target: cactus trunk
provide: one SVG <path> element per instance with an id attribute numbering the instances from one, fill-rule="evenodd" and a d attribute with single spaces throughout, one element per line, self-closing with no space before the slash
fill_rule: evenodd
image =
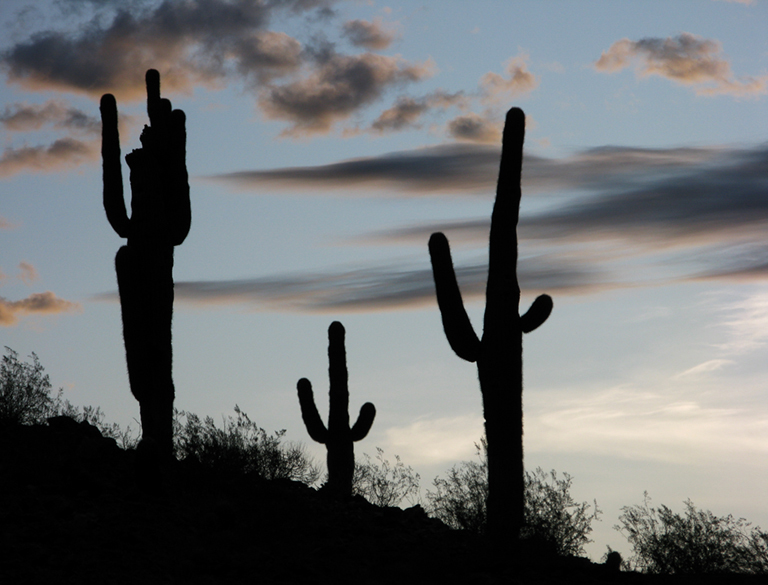
<path id="1" fill-rule="evenodd" d="M 357 422 L 350 429 L 349 414 L 348 370 L 346 365 L 345 330 L 340 322 L 333 322 L 328 329 L 329 344 L 328 348 L 330 385 L 329 394 L 329 414 L 327 428 L 323 423 L 315 405 L 311 383 L 305 377 L 298 381 L 297 387 L 303 420 L 312 439 L 327 446 L 328 480 L 325 487 L 333 494 L 341 496 L 351 496 L 354 471 L 354 442 L 361 440 L 368 434 L 375 417 L 375 406 L 368 402 L 362 406 Z"/>
<path id="2" fill-rule="evenodd" d="M 127 244 L 119 249 L 115 259 L 130 389 L 140 405 L 143 450 L 152 459 L 169 457 L 172 452 L 172 426 L 175 391 L 172 376 L 172 320 L 174 293 L 173 275 L 174 247 L 182 243 L 189 231 L 191 220 L 188 178 L 185 160 L 186 129 L 184 112 L 171 109 L 170 101 L 160 98 L 160 80 L 157 70 L 148 70 L 146 76 L 147 106 L 150 122 L 141 135 L 142 148 L 134 150 L 125 157 L 130 168 L 131 200 L 131 217 L 127 215 L 123 189 L 116 100 L 108 93 L 101 98 L 103 177 L 103 202 L 108 220 L 119 236 L 127 239 Z"/>
<path id="3" fill-rule="evenodd" d="M 489 247 L 489 263 L 483 333 L 482 338 L 477 337 L 464 308 L 452 263 L 448 241 L 441 232 L 431 235 L 429 246 L 438 303 L 446 336 L 452 348 L 458 356 L 477 365 L 483 404 L 487 445 L 489 495 L 487 505 L 487 529 L 490 536 L 498 540 L 518 539 L 523 520 L 524 500 L 522 378 L 522 335 L 535 329 L 545 321 L 552 309 L 552 299 L 546 295 L 539 296 L 525 315 L 519 315 L 520 292 L 516 270 L 518 252 L 517 227 L 521 194 L 520 184 L 525 118 L 522 110 L 514 108 L 507 112 L 496 198 L 492 214 Z"/>

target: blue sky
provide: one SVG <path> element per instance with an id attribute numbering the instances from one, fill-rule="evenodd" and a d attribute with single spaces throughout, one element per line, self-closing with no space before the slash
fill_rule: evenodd
<path id="1" fill-rule="evenodd" d="M 189 238 L 175 253 L 174 373 L 178 408 L 219 419 L 237 404 L 266 430 L 283 429 L 322 459 L 323 447 L 310 443 L 301 422 L 295 386 L 301 376 L 312 380 L 321 412 L 325 412 L 327 327 L 335 319 L 346 325 L 351 411 L 370 400 L 379 411 L 372 430 L 356 452 L 397 454 L 421 474 L 423 486 L 456 462 L 471 458 L 482 431 L 481 399 L 474 366 L 455 357 L 443 336 L 426 248 L 430 232 L 443 230 L 449 237 L 470 317 L 481 328 L 487 240 L 504 112 L 514 104 L 527 112 L 519 265 L 524 308 L 542 291 L 553 296 L 555 307 L 549 321 L 524 339 L 526 465 L 571 473 L 577 499 L 597 501 L 604 513 L 588 552 L 598 559 L 608 545 L 627 554 L 627 542 L 613 530 L 622 506 L 640 503 L 645 489 L 657 503 L 680 509 L 686 497 L 717 514 L 733 513 L 768 528 L 768 399 L 764 353 L 768 348 L 768 247 L 768 115 L 768 3 L 706 0 L 666 2 L 325 2 L 50 0 L 1 4 L 0 317 L 3 343 L 25 356 L 36 351 L 54 383 L 74 405 L 99 405 L 110 420 L 136 428 L 139 408 L 128 390 L 113 261 L 120 244 L 101 207 L 99 97 L 108 91 L 117 95 L 123 154 L 136 147 L 145 118 L 143 75 L 149 66 L 160 70 L 163 95 L 186 112 L 193 220 Z"/>

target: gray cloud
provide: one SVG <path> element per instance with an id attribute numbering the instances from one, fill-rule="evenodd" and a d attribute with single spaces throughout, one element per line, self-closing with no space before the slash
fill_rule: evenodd
<path id="1" fill-rule="evenodd" d="M 380 133 L 400 130 L 411 127 L 419 127 L 419 122 L 423 115 L 433 109 L 446 109 L 453 106 L 465 107 L 468 97 L 462 92 L 450 93 L 439 90 L 418 98 L 400 96 L 392 107 L 382 112 L 371 125 L 371 130 Z"/>
<path id="2" fill-rule="evenodd" d="M 241 75 L 260 81 L 295 71 L 301 64 L 298 42 L 287 35 L 266 30 L 271 14 L 281 9 L 298 13 L 328 6 L 332 0 L 264 2 L 257 0 L 192 0 L 185 2 L 163 1 L 158 3 L 121 5 L 113 11 L 111 21 L 101 12 L 76 33 L 53 31 L 40 32 L 6 50 L 0 57 L 0 62 L 10 80 L 36 90 L 56 89 L 97 95 L 109 91 L 123 98 L 142 98 L 144 72 L 152 66 L 161 70 L 165 88 L 185 90 L 197 83 L 213 85 L 221 82 L 234 69 Z"/>
<path id="3" fill-rule="evenodd" d="M 415 195 L 435 193 L 463 193 L 494 192 L 500 157 L 500 147 L 467 143 L 434 146 L 312 167 L 294 167 L 266 170 L 243 171 L 210 177 L 215 180 L 231 183 L 241 188 L 260 189 L 264 188 L 320 191 L 335 189 L 381 189 Z M 563 159 L 552 159 L 526 154 L 523 169 L 523 186 L 527 193 L 576 189 L 603 192 L 645 183 L 661 176 L 673 175 L 716 158 L 721 153 L 714 149 L 674 148 L 670 149 L 646 149 L 619 147 L 604 147 L 584 151 Z"/>
<path id="4" fill-rule="evenodd" d="M 6 106 L 0 114 L 0 123 L 8 132 L 26 132 L 40 129 L 44 126 L 49 124 L 58 129 L 74 130 L 97 135 L 101 133 L 101 122 L 97 117 L 88 115 L 83 111 L 68 105 L 59 100 L 49 100 L 43 104 L 31 104 L 19 103 Z"/>
<path id="5" fill-rule="evenodd" d="M 343 26 L 343 33 L 353 45 L 362 47 L 372 50 L 382 50 L 388 48 L 396 36 L 395 32 L 384 27 L 383 23 L 381 18 L 377 18 L 372 22 L 357 19 L 345 22 Z"/>
<path id="6" fill-rule="evenodd" d="M 40 172 L 52 172 L 83 162 L 96 160 L 100 154 L 98 145 L 94 142 L 85 142 L 70 138 L 64 138 L 54 141 L 51 145 L 30 147 L 26 146 L 16 148 L 10 147 L 5 149 L 0 156 L 0 177 L 6 177 L 25 170 Z"/>
<path id="7" fill-rule="evenodd" d="M 636 63 L 638 75 L 658 75 L 682 84 L 696 86 L 696 93 L 708 95 L 725 94 L 744 96 L 766 93 L 768 89 L 768 76 L 764 75 L 756 77 L 749 76 L 736 78 L 728 61 L 722 57 L 722 46 L 715 40 L 707 39 L 688 33 L 682 33 L 676 37 L 660 38 L 645 38 L 635 42 L 625 38 L 614 43 L 594 64 L 596 70 L 607 73 L 617 72 Z"/>
<path id="8" fill-rule="evenodd" d="M 335 123 L 347 119 L 361 107 L 371 104 L 380 97 L 386 89 L 421 80 L 431 75 L 434 69 L 431 61 L 419 64 L 411 64 L 400 58 L 366 53 L 352 56 L 339 54 L 332 50 L 319 57 L 316 68 L 300 79 L 279 85 L 273 85 L 260 92 L 259 105 L 267 118 L 287 121 L 293 125 L 282 134 L 297 136 L 329 132 Z"/>
<path id="9" fill-rule="evenodd" d="M 416 308 L 436 304 L 432 273 L 430 267 L 405 269 L 384 266 L 342 271 L 308 274 L 281 275 L 250 279 L 176 282 L 175 287 L 176 302 L 210 306 L 240 305 L 259 310 L 301 312 L 336 312 L 396 310 Z M 591 291 L 604 286 L 604 278 L 596 272 L 581 269 L 577 263 L 566 264 L 537 259 L 521 259 L 518 270 L 522 288 L 527 292 L 556 291 L 577 293 Z M 484 262 L 457 264 L 456 272 L 465 300 L 470 301 L 484 296 L 488 267 Z M 96 296 L 97 300 L 117 301 L 117 293 L 109 293 Z"/>
<path id="10" fill-rule="evenodd" d="M 45 314 L 47 315 L 70 312 L 76 312 L 82 309 L 78 303 L 67 301 L 58 297 L 53 292 L 47 291 L 46 292 L 33 294 L 26 298 L 18 301 L 10 301 L 0 296 L 0 326 L 11 326 L 17 324 L 20 315 Z"/>
<path id="11" fill-rule="evenodd" d="M 501 139 L 501 129 L 499 124 L 495 125 L 488 120 L 474 113 L 468 113 L 455 118 L 448 123 L 448 131 L 451 137 L 455 139 L 481 143 L 498 144 Z"/>

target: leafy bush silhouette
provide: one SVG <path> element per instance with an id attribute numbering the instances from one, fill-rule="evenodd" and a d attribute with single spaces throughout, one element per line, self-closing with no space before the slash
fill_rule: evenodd
<path id="1" fill-rule="evenodd" d="M 368 454 L 364 453 L 365 462 L 356 461 L 352 486 L 352 495 L 360 495 L 375 505 L 384 507 L 397 506 L 405 500 L 415 506 L 419 501 L 420 475 L 409 466 L 405 466 L 398 455 L 394 455 L 396 463 L 392 464 L 384 456 L 384 451 L 377 447 L 377 455 L 374 461 Z"/>
<path id="2" fill-rule="evenodd" d="M 227 416 L 224 420 L 223 428 L 218 428 L 210 416 L 202 419 L 195 414 L 182 411 L 175 411 L 174 426 L 174 452 L 177 459 L 198 463 L 213 473 L 222 475 L 253 474 L 265 479 L 290 479 L 310 485 L 315 484 L 321 475 L 319 469 L 305 452 L 301 445 L 292 443 L 283 446 L 284 429 L 270 435 L 250 419 L 248 415 L 235 406 L 236 417 Z"/>
<path id="3" fill-rule="evenodd" d="M 6 353 L 3 357 L 0 367 L 0 424 L 4 425 L 17 424 L 43 424 L 47 418 L 56 414 L 58 397 L 51 396 L 51 385 L 49 376 L 45 373 L 37 355 L 33 352 L 30 356 L 32 363 L 19 361 L 18 353 L 6 346 Z"/>
<path id="4" fill-rule="evenodd" d="M 619 518 L 621 524 L 614 527 L 627 538 L 633 549 L 634 556 L 628 560 L 633 569 L 649 573 L 666 574 L 704 574 L 731 573 L 768 574 L 768 534 L 757 527 L 748 529 L 751 524 L 742 518 L 736 519 L 731 515 L 718 517 L 707 510 L 698 510 L 690 500 L 686 500 L 684 516 L 661 504 L 658 508 L 651 507 L 649 495 L 645 491 L 643 504 L 624 507 Z"/>
<path id="5" fill-rule="evenodd" d="M 560 480 L 554 470 L 547 473 L 538 467 L 534 472 L 525 472 L 525 492 L 523 525 L 520 533 L 523 540 L 534 541 L 559 555 L 584 555 L 584 545 L 592 541 L 587 537 L 592 531 L 591 522 L 598 519 L 601 512 L 594 501 L 594 509 L 590 512 L 590 504 L 575 502 L 569 492 L 572 482 L 571 476 L 565 472 Z M 449 470 L 446 478 L 436 478 L 433 483 L 437 491 L 427 491 L 428 512 L 453 528 L 464 529 L 479 533 L 487 532 L 488 464 L 485 442 L 481 440 L 481 445 L 476 445 L 479 461 L 465 461 Z"/>

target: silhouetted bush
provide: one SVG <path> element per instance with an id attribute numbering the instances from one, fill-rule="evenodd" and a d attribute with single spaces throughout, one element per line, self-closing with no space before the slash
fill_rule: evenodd
<path id="1" fill-rule="evenodd" d="M 236 417 L 225 417 L 223 428 L 217 428 L 211 416 L 203 419 L 192 413 L 175 410 L 174 431 L 174 453 L 179 460 L 193 459 L 216 473 L 230 473 L 234 474 L 253 473 L 265 479 L 291 479 L 311 485 L 318 481 L 321 472 L 299 444 L 282 445 L 281 441 L 285 431 L 277 431 L 271 435 L 254 423 L 239 407 L 235 406 Z"/>
<path id="2" fill-rule="evenodd" d="M 597 519 L 601 512 L 594 501 L 594 510 L 590 512 L 591 504 L 575 502 L 569 492 L 572 482 L 571 476 L 564 472 L 563 479 L 558 479 L 555 470 L 546 473 L 538 467 L 534 472 L 525 472 L 525 497 L 524 520 L 520 535 L 522 539 L 538 542 L 559 555 L 584 555 L 584 546 L 591 541 L 588 537 L 592 530 L 591 522 Z M 453 528 L 464 529 L 479 533 L 486 531 L 488 485 L 487 474 L 487 460 L 484 441 L 476 445 L 479 461 L 463 462 L 449 470 L 446 478 L 436 478 L 433 483 L 436 492 L 427 491 L 428 512 Z"/>
<path id="3" fill-rule="evenodd" d="M 57 397 L 51 396 L 51 385 L 49 377 L 44 371 L 38 357 L 34 352 L 30 355 L 31 363 L 19 361 L 17 352 L 6 346 L 6 353 L 3 357 L 0 367 L 0 424 L 43 424 L 47 418 L 56 414 Z"/>
<path id="4" fill-rule="evenodd" d="M 356 461 L 353 478 L 352 493 L 356 495 L 361 495 L 374 504 L 380 506 L 398 506 L 403 500 L 407 500 L 411 505 L 416 505 L 419 500 L 420 477 L 410 466 L 406 466 L 396 454 L 394 465 L 384 458 L 384 451 L 377 447 L 377 455 L 374 461 L 368 454 L 364 454 L 365 462 Z"/>
<path id="5" fill-rule="evenodd" d="M 686 500 L 684 515 L 677 514 L 664 505 L 654 508 L 650 506 L 650 499 L 646 491 L 643 504 L 624 507 L 619 518 L 621 524 L 614 527 L 626 537 L 632 546 L 634 555 L 629 561 L 633 569 L 649 573 L 676 574 L 735 573 L 768 574 L 768 533 L 761 531 L 758 526 L 749 530 L 750 524 L 744 518 L 736 519 L 731 515 L 719 518 L 707 510 L 697 510 L 691 500 Z"/>

